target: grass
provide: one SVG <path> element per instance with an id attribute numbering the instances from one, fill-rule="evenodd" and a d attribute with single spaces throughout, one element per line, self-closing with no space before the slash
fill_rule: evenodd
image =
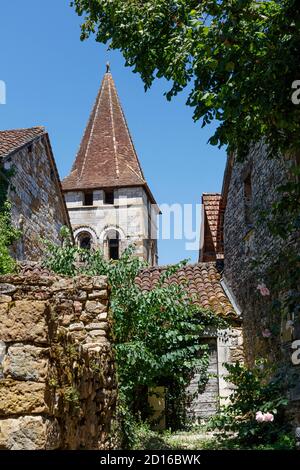
<path id="1" fill-rule="evenodd" d="M 245 445 L 241 446 L 234 438 L 223 440 L 215 434 L 208 432 L 203 428 L 196 428 L 190 431 L 180 431 L 172 433 L 169 431 L 165 431 L 161 432 L 150 430 L 148 426 L 142 423 L 137 431 L 137 440 L 135 450 L 291 450 L 295 447 L 292 438 L 288 436 L 283 436 L 277 443 L 260 445 L 253 447 Z"/>

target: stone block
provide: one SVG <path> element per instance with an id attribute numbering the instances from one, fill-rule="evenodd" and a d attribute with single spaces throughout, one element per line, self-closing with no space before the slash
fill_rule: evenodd
<path id="1" fill-rule="evenodd" d="M 9 347 L 7 354 L 3 363 L 3 372 L 5 376 L 9 376 L 18 380 L 24 380 L 40 382 L 45 382 L 48 369 L 48 348 L 42 348 L 30 345 L 16 344 Z"/>
<path id="2" fill-rule="evenodd" d="M 48 307 L 46 302 L 42 301 L 33 301 L 21 300 L 13 303 L 9 308 L 8 304 L 0 304 L 0 335 L 2 340 L 8 342 L 15 341 L 32 341 L 40 343 L 47 343 L 48 341 L 47 311 Z"/>
<path id="3" fill-rule="evenodd" d="M 96 319 L 100 321 L 107 320 L 108 314 L 107 312 L 104 312 L 102 313 L 98 315 L 97 315 Z"/>
<path id="4" fill-rule="evenodd" d="M 91 299 L 95 299 L 106 300 L 108 296 L 107 290 L 105 289 L 101 290 L 94 290 L 90 293 L 88 294 L 88 298 Z"/>
<path id="5" fill-rule="evenodd" d="M 84 325 L 83 322 L 77 322 L 79 323 L 74 323 L 69 325 L 69 331 L 79 331 L 83 329 L 84 329 Z"/>
<path id="6" fill-rule="evenodd" d="M 73 279 L 69 278 L 62 278 L 52 284 L 51 291 L 53 292 L 67 290 L 74 290 L 74 283 Z"/>
<path id="7" fill-rule="evenodd" d="M 0 303 L 7 303 L 12 301 L 12 297 L 8 295 L 3 295 L 5 294 L 1 295 L 0 296 Z"/>
<path id="8" fill-rule="evenodd" d="M 49 419 L 39 416 L 22 416 L 24 417 L 3 419 L 0 420 L 0 448 L 8 450 L 53 450 L 60 447 L 60 430 L 58 422 L 54 419 Z"/>
<path id="9" fill-rule="evenodd" d="M 107 277 L 105 276 L 94 276 L 93 279 L 93 287 L 96 289 L 107 289 Z"/>
<path id="10" fill-rule="evenodd" d="M 0 286 L 0 294 L 10 294 L 14 293 L 17 289 L 15 285 L 7 283 L 1 283 Z"/>
<path id="11" fill-rule="evenodd" d="M 6 351 L 6 343 L 0 340 L 0 364 L 1 366 L 5 357 Z"/>
<path id="12" fill-rule="evenodd" d="M 108 323 L 106 322 L 101 322 L 97 323 L 91 323 L 87 325 L 86 326 L 86 330 L 105 330 L 105 332 L 108 328 Z"/>
<path id="13" fill-rule="evenodd" d="M 48 411 L 48 407 L 45 401 L 46 386 L 42 383 L 18 381 L 14 381 L 9 379 L 2 379 L 0 382 L 0 416 L 7 416 L 21 414 L 34 414 L 43 413 Z"/>
<path id="14" fill-rule="evenodd" d="M 93 330 L 89 331 L 89 336 L 94 337 L 105 336 L 106 334 L 106 332 L 104 330 L 100 329 L 95 329 L 97 330 Z"/>
<path id="15" fill-rule="evenodd" d="M 75 279 L 75 284 L 77 288 L 85 290 L 90 291 L 93 289 L 93 281 L 91 277 L 82 275 L 84 276 L 77 276 Z"/>
<path id="16" fill-rule="evenodd" d="M 86 304 L 85 308 L 87 312 L 92 313 L 93 313 L 96 315 L 101 313 L 106 310 L 106 306 L 99 302 L 95 301 L 87 301 Z"/>

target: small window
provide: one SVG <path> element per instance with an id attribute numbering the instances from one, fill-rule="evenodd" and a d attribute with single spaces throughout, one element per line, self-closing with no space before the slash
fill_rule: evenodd
<path id="1" fill-rule="evenodd" d="M 249 174 L 244 181 L 244 198 L 245 218 L 245 222 L 248 227 L 252 227 L 253 223 L 253 219 L 252 198 L 252 187 L 251 174 Z"/>
<path id="2" fill-rule="evenodd" d="M 86 232 L 82 232 L 84 233 L 79 234 L 78 239 L 78 243 L 79 247 L 83 249 L 90 250 L 92 246 L 92 238 L 90 234 Z"/>
<path id="3" fill-rule="evenodd" d="M 107 248 L 108 249 L 107 254 L 109 259 L 118 260 L 120 256 L 120 237 L 118 231 L 114 230 L 108 230 L 110 231 L 106 234 L 106 238 Z"/>
<path id="4" fill-rule="evenodd" d="M 104 202 L 105 204 L 109 204 L 113 205 L 114 203 L 114 191 L 112 190 L 107 190 L 109 191 L 104 191 Z"/>
<path id="5" fill-rule="evenodd" d="M 87 206 L 92 206 L 93 204 L 93 192 L 87 192 L 85 193 L 84 194 L 84 205 Z"/>
<path id="6" fill-rule="evenodd" d="M 119 258 L 119 239 L 117 238 L 115 239 L 110 239 L 109 242 L 109 258 L 114 260 L 118 260 Z"/>
<path id="7" fill-rule="evenodd" d="M 32 155 L 30 154 L 32 154 L 33 146 L 32 144 L 29 144 L 27 148 L 28 152 L 28 154 Z"/>

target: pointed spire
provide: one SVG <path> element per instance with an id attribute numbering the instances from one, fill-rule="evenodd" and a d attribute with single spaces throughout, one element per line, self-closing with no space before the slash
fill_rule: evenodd
<path id="1" fill-rule="evenodd" d="M 110 67 L 110 63 L 109 60 L 106 64 L 106 73 L 111 73 Z"/>
<path id="2" fill-rule="evenodd" d="M 70 174 L 62 181 L 63 189 L 69 190 L 99 188 L 138 185 L 147 186 L 144 177 L 130 134 L 111 73 L 109 63 L 105 74 L 85 131 L 74 163 Z"/>

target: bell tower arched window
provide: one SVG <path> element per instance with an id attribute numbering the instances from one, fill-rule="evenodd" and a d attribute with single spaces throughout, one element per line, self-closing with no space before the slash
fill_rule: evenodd
<path id="1" fill-rule="evenodd" d="M 120 257 L 120 236 L 118 231 L 113 229 L 108 231 L 106 235 L 107 253 L 109 259 L 118 260 Z"/>
<path id="2" fill-rule="evenodd" d="M 91 235 L 87 232 L 83 232 L 79 234 L 78 239 L 78 243 L 79 247 L 83 249 L 90 250 L 92 246 L 92 239 Z"/>

